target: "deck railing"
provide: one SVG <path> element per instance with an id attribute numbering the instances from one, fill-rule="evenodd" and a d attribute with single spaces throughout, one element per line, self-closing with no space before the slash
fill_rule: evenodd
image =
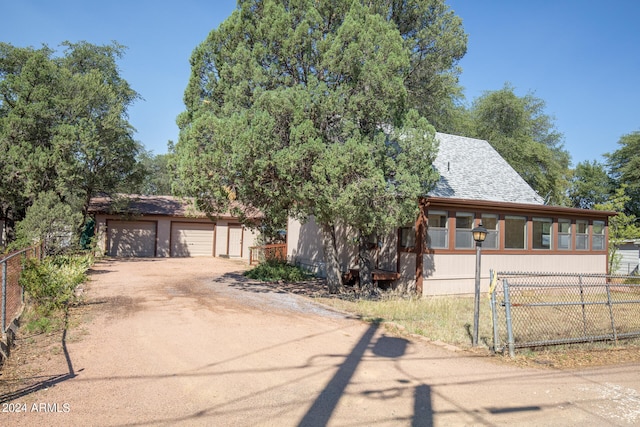
<path id="1" fill-rule="evenodd" d="M 253 265 L 269 260 L 277 260 L 286 261 L 286 244 L 270 244 L 268 245 L 258 246 L 254 246 L 249 248 L 250 252 L 250 264 Z"/>

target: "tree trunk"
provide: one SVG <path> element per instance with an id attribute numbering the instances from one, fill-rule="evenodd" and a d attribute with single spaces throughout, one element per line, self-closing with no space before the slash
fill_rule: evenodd
<path id="1" fill-rule="evenodd" d="M 368 239 L 359 231 L 358 247 L 359 245 L 358 254 L 359 276 L 360 286 L 360 290 L 363 296 L 371 296 L 374 292 L 374 285 L 372 277 L 372 265 L 371 254 L 368 245 Z"/>
<path id="2" fill-rule="evenodd" d="M 327 285 L 331 294 L 341 293 L 343 289 L 342 277 L 338 260 L 336 245 L 335 229 L 333 225 L 329 224 L 322 224 L 323 245 L 325 257 L 326 277 Z"/>

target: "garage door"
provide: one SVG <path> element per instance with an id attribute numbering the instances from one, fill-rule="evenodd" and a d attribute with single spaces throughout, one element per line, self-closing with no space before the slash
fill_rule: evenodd
<path id="1" fill-rule="evenodd" d="M 156 222 L 150 221 L 108 221 L 107 226 L 108 231 L 107 236 L 108 243 L 107 254 L 110 256 L 125 257 L 154 257 L 156 245 Z"/>
<path id="2" fill-rule="evenodd" d="M 188 223 L 172 222 L 171 229 L 171 257 L 213 256 L 214 232 L 214 223 Z"/>

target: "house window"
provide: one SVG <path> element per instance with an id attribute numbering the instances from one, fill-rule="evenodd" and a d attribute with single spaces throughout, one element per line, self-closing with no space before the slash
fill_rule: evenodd
<path id="1" fill-rule="evenodd" d="M 526 217 L 514 216 L 505 216 L 505 249 L 526 249 L 527 219 Z"/>
<path id="2" fill-rule="evenodd" d="M 447 216 L 447 212 L 428 211 L 428 226 L 427 230 L 428 238 L 428 244 L 430 248 L 448 248 L 448 239 Z"/>
<path id="3" fill-rule="evenodd" d="M 498 219 L 498 215 L 490 214 L 482 214 L 481 219 L 482 224 L 487 230 L 487 234 L 485 240 L 482 245 L 483 248 L 488 249 L 498 249 L 499 238 L 498 227 L 499 223 Z"/>
<path id="4" fill-rule="evenodd" d="M 589 250 L 588 241 L 588 222 L 583 220 L 576 220 L 576 250 Z"/>
<path id="5" fill-rule="evenodd" d="M 557 244 L 559 249 L 563 250 L 561 249 L 567 250 L 571 249 L 571 221 L 567 219 L 558 219 L 558 240 Z"/>
<path id="6" fill-rule="evenodd" d="M 414 248 L 415 246 L 416 234 L 415 227 L 401 227 L 400 230 L 400 246 L 403 248 Z"/>
<path id="7" fill-rule="evenodd" d="M 456 221 L 455 244 L 455 248 L 460 249 L 468 249 L 473 248 L 473 238 L 472 231 L 474 224 L 474 215 L 471 213 L 456 213 Z"/>
<path id="8" fill-rule="evenodd" d="M 593 221 L 592 230 L 592 250 L 605 250 L 605 244 L 604 235 L 605 225 L 604 221 Z"/>
<path id="9" fill-rule="evenodd" d="M 552 233 L 552 218 L 533 218 L 532 224 L 533 228 L 533 249 L 551 249 Z"/>

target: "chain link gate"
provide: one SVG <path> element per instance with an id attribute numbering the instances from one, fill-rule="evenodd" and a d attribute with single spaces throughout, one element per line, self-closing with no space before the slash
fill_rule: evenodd
<path id="1" fill-rule="evenodd" d="M 536 273 L 514 272 L 492 272 L 490 291 L 495 351 L 504 351 L 507 347 L 512 358 L 516 348 L 526 348 L 552 345 L 604 341 L 614 341 L 627 338 L 640 337 L 640 276 L 626 276 L 582 274 Z"/>

